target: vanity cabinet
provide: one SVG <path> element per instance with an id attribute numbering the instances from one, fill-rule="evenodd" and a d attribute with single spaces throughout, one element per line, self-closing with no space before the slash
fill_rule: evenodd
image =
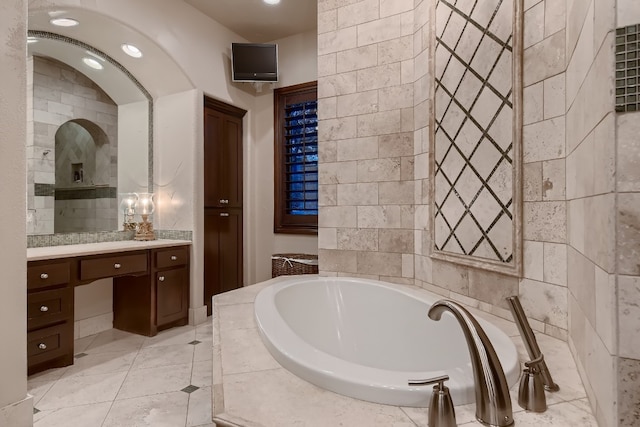
<path id="1" fill-rule="evenodd" d="M 82 256 L 71 256 L 48 260 L 29 261 L 27 269 L 27 329 L 27 341 L 28 371 L 30 375 L 49 368 L 73 364 L 74 312 L 74 288 L 104 278 L 113 278 L 113 328 L 147 336 L 155 336 L 159 330 L 188 323 L 190 260 L 190 245 L 179 245 L 146 249 L 121 251 Z"/>
<path id="2" fill-rule="evenodd" d="M 72 262 L 65 260 L 53 262 L 44 261 L 29 263 L 27 270 L 27 353 L 29 373 L 36 367 L 42 370 L 57 366 L 65 366 L 71 364 L 73 360 L 73 311 Z"/>
<path id="3" fill-rule="evenodd" d="M 157 295 L 157 325 L 159 329 L 163 329 L 168 325 L 172 325 L 176 321 L 184 325 L 188 317 L 189 290 L 188 286 L 184 286 L 185 283 L 189 283 L 189 252 L 184 248 L 156 250 L 154 254 L 155 283 Z"/>

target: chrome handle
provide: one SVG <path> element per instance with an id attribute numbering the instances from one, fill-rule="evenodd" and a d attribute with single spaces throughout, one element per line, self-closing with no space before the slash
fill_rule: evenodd
<path id="1" fill-rule="evenodd" d="M 178 259 L 177 256 L 173 255 L 169 258 L 173 261 L 176 261 Z"/>
<path id="2" fill-rule="evenodd" d="M 229 213 L 223 213 L 225 212 L 221 213 L 220 212 L 220 217 L 229 217 Z"/>
<path id="3" fill-rule="evenodd" d="M 47 344 L 42 343 L 38 344 L 38 348 L 42 350 L 44 350 L 48 347 L 45 345 Z"/>
<path id="4" fill-rule="evenodd" d="M 408 380 L 408 385 L 413 386 L 424 386 L 443 382 L 449 380 L 449 376 L 447 375 L 444 375 L 436 377 L 430 379 L 410 380 Z"/>
<path id="5" fill-rule="evenodd" d="M 164 282 L 165 280 L 165 276 L 159 276 L 158 280 L 161 282 Z"/>
<path id="6" fill-rule="evenodd" d="M 115 269 L 119 269 L 121 268 L 121 264 L 119 263 L 115 263 L 114 266 Z"/>
<path id="7" fill-rule="evenodd" d="M 43 312 L 48 312 L 49 309 L 48 306 L 44 305 L 40 307 L 40 311 Z"/>
<path id="8" fill-rule="evenodd" d="M 221 199 L 218 201 L 222 204 L 228 204 L 229 202 L 229 200 L 227 199 Z"/>
<path id="9" fill-rule="evenodd" d="M 40 278 L 44 280 L 48 279 L 49 275 L 46 273 L 42 273 L 40 276 Z"/>

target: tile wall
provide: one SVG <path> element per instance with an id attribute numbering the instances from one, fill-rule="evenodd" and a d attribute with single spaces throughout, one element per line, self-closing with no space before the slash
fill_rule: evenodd
<path id="1" fill-rule="evenodd" d="M 514 106 L 512 70 L 514 38 L 513 25 L 513 1 L 452 3 L 437 1 L 435 7 L 435 22 L 434 79 L 435 83 L 434 174 L 434 249 L 449 253 L 484 258 L 505 265 L 514 262 L 514 168 L 519 167 L 514 163 L 513 122 Z"/>
<path id="2" fill-rule="evenodd" d="M 109 97 L 87 77 L 66 65 L 47 58 L 34 57 L 28 61 L 33 72 L 28 72 L 29 103 L 27 155 L 27 174 L 28 194 L 27 233 L 32 234 L 47 234 L 58 232 L 79 231 L 72 226 L 79 220 L 83 222 L 82 230 L 107 230 L 117 228 L 117 200 L 115 196 L 117 182 L 117 107 Z M 56 134 L 64 123 L 72 135 L 71 143 L 56 147 Z M 82 179 L 74 183 L 72 164 L 82 164 Z M 54 197 L 56 187 L 68 190 L 65 197 Z M 82 125 L 67 122 L 72 119 L 83 121 Z M 88 193 L 94 198 L 85 198 Z"/>
<path id="3" fill-rule="evenodd" d="M 414 7 L 414 0 L 385 1 L 367 0 L 363 1 L 318 1 L 318 99 L 321 165 L 319 169 L 319 257 L 322 261 L 323 274 L 343 274 L 375 278 L 404 283 L 413 283 L 414 211 L 414 70 L 416 41 L 419 49 L 423 40 L 416 36 L 414 16 L 422 6 Z"/>
<path id="4" fill-rule="evenodd" d="M 616 385 L 615 366 L 616 362 L 615 305 L 615 218 L 614 214 L 615 198 L 615 118 L 613 93 L 614 61 L 614 16 L 615 1 L 574 1 L 567 1 L 567 26 L 566 49 L 567 66 L 566 81 L 566 196 L 568 207 L 567 263 L 569 334 L 569 344 L 582 371 L 583 381 L 599 423 L 603 426 L 616 425 Z"/>
<path id="5" fill-rule="evenodd" d="M 614 313 L 617 317 L 617 367 L 617 388 L 618 418 L 620 426 L 628 427 L 640 424 L 640 343 L 638 339 L 640 331 L 640 267 L 638 263 L 640 256 L 640 182 L 640 114 L 636 111 L 616 114 L 616 198 L 617 205 L 614 211 L 616 226 L 617 309 Z M 626 39 L 626 51 L 631 54 L 638 46 L 632 36 L 640 30 L 640 2 L 633 0 L 617 0 L 616 32 L 624 28 Z M 631 55 L 626 57 L 627 75 L 634 65 L 639 65 Z M 627 86 L 632 86 L 634 82 L 627 82 Z"/>
<path id="6" fill-rule="evenodd" d="M 523 55 L 523 276 L 519 279 L 430 258 L 430 190 L 429 103 L 433 87 L 429 72 L 431 33 L 436 15 L 431 1 L 345 0 L 319 0 L 319 70 L 321 177 L 319 248 L 320 273 L 327 275 L 358 275 L 399 282 L 412 282 L 435 292 L 507 318 L 512 318 L 503 298 L 518 293 L 534 330 L 568 340 L 600 426 L 636 426 L 640 419 L 640 346 L 636 345 L 640 324 L 640 274 L 637 261 L 640 250 L 640 174 L 639 123 L 634 112 L 615 113 L 615 29 L 640 23 L 640 3 L 634 0 L 522 0 L 524 14 Z M 403 196 L 413 187 L 413 202 Z M 404 166 L 414 165 L 410 174 Z"/>

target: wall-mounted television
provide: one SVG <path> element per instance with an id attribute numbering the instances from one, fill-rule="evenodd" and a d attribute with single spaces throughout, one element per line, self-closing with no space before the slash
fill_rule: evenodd
<path id="1" fill-rule="evenodd" d="M 232 79 L 235 82 L 278 82 L 278 51 L 277 44 L 261 43 L 232 43 L 231 49 Z"/>

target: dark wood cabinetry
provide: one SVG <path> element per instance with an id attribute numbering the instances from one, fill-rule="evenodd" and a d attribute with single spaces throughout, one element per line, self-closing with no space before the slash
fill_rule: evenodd
<path id="1" fill-rule="evenodd" d="M 244 110 L 239 113 L 225 104 L 210 101 L 205 104 L 204 132 L 205 144 L 204 149 L 205 165 L 204 174 L 205 184 L 204 189 L 205 195 L 204 199 L 205 207 L 219 207 L 223 208 L 236 207 L 242 207 L 243 186 L 242 167 L 242 136 L 243 132 L 242 121 Z"/>
<path id="2" fill-rule="evenodd" d="M 27 273 L 27 329 L 27 353 L 29 374 L 55 367 L 67 366 L 73 363 L 74 299 L 74 287 L 86 284 L 101 278 L 113 277 L 113 328 L 152 337 L 160 330 L 188 323 L 189 291 L 189 245 L 178 245 L 168 247 L 63 258 L 28 262 Z"/>
<path id="3" fill-rule="evenodd" d="M 182 284 L 189 283 L 189 253 L 187 248 L 177 248 L 175 249 L 156 251 L 154 259 L 155 279 L 157 295 L 157 328 L 162 329 L 175 324 L 186 324 L 188 317 L 189 289 Z"/>
<path id="4" fill-rule="evenodd" d="M 29 263 L 27 271 L 27 355 L 30 375 L 34 367 L 44 370 L 56 366 L 66 366 L 73 362 L 73 294 L 72 271 L 75 265 L 69 260 L 58 260 L 54 262 L 42 261 Z"/>
<path id="5" fill-rule="evenodd" d="M 242 264 L 243 256 L 242 236 L 243 222 L 242 202 L 243 198 L 243 172 L 242 165 L 243 159 L 242 142 L 243 136 L 242 119 L 246 111 L 205 97 L 204 120 L 204 196 L 205 203 L 204 244 L 204 270 L 205 290 L 204 301 L 208 308 L 208 314 L 211 315 L 211 299 L 213 295 L 229 290 L 243 286 Z"/>
<path id="6" fill-rule="evenodd" d="M 205 234 L 204 251 L 208 255 L 205 267 L 205 283 L 209 284 L 208 303 L 213 295 L 235 289 L 242 286 L 242 209 L 227 209 L 223 211 L 216 209 L 205 209 L 205 230 L 211 230 Z"/>

